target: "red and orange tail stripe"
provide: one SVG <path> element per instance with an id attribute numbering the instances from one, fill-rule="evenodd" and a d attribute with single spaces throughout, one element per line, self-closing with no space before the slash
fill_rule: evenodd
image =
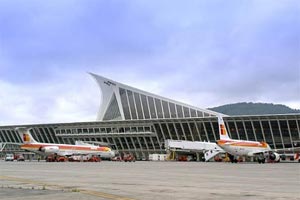
<path id="1" fill-rule="evenodd" d="M 23 134 L 23 138 L 24 142 L 30 142 L 30 136 L 27 134 Z"/>
<path id="2" fill-rule="evenodd" d="M 220 125 L 221 135 L 226 135 L 227 133 L 224 125 L 222 124 Z"/>

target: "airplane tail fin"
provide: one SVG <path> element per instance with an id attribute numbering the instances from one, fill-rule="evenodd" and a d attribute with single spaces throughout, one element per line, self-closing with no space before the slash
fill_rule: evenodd
<path id="1" fill-rule="evenodd" d="M 17 128 L 16 129 L 16 130 L 20 136 L 24 144 L 38 143 L 32 136 L 30 132 L 30 128 L 26 128 L 21 127 Z"/>
<path id="2" fill-rule="evenodd" d="M 218 118 L 219 130 L 220 139 L 222 140 L 226 140 L 230 139 L 230 138 L 226 129 L 225 124 L 222 117 L 219 116 Z"/>

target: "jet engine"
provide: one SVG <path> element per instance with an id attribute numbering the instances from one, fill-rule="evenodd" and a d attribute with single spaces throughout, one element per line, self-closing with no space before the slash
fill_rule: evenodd
<path id="1" fill-rule="evenodd" d="M 46 147 L 41 147 L 39 150 L 45 153 L 57 153 L 59 151 L 59 147 L 57 146 L 44 146 Z"/>
<path id="2" fill-rule="evenodd" d="M 280 161 L 280 155 L 278 153 L 272 152 L 271 154 L 270 152 L 269 159 L 273 161 L 278 162 Z"/>

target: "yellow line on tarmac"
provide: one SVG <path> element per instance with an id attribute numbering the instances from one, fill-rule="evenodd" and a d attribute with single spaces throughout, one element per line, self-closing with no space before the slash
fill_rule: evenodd
<path id="1" fill-rule="evenodd" d="M 24 183 L 29 184 L 35 184 L 39 185 L 53 187 L 62 188 L 64 187 L 57 186 L 59 185 L 45 183 L 45 182 L 36 181 L 29 179 L 20 178 L 7 176 L 0 176 L 0 179 L 3 180 L 12 181 Z"/>
<path id="2" fill-rule="evenodd" d="M 72 191 L 70 188 L 71 187 L 59 185 L 55 184 L 51 184 L 44 182 L 37 181 L 29 179 L 20 178 L 8 176 L 0 176 L 0 180 L 4 180 L 11 181 L 19 182 L 27 184 L 34 184 L 38 185 L 51 187 Z M 113 200 L 133 200 L 135 199 L 120 196 L 107 193 L 90 190 L 82 189 L 83 190 L 77 189 L 76 188 L 76 192 L 93 196 L 100 197 Z M 73 189 L 75 189 L 74 187 Z"/>

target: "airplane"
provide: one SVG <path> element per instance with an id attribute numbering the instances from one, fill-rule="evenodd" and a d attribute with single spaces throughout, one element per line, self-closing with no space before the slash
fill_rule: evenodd
<path id="1" fill-rule="evenodd" d="M 18 127 L 20 128 L 16 128 L 16 130 L 22 139 L 23 143 L 20 147 L 22 149 L 33 152 L 39 154 L 46 155 L 50 155 L 54 154 L 60 156 L 64 156 L 69 157 L 75 155 L 94 155 L 99 156 L 103 158 L 109 159 L 115 156 L 115 153 L 111 148 L 107 147 L 102 147 L 82 142 L 82 141 L 78 142 L 74 145 L 66 144 L 44 143 L 40 143 L 35 140 L 32 136 L 30 132 L 30 129 L 26 128 L 24 128 Z"/>
<path id="2" fill-rule="evenodd" d="M 231 162 L 237 162 L 237 159 L 235 159 L 235 156 L 238 156 L 253 157 L 257 158 L 258 163 L 265 163 L 266 159 L 268 159 L 274 162 L 279 162 L 280 160 L 280 155 L 272 150 L 269 145 L 265 142 L 252 141 L 246 140 L 235 140 L 230 138 L 227 131 L 222 117 L 218 117 L 219 129 L 220 140 L 217 140 L 217 145 L 225 151 L 231 155 Z"/>

